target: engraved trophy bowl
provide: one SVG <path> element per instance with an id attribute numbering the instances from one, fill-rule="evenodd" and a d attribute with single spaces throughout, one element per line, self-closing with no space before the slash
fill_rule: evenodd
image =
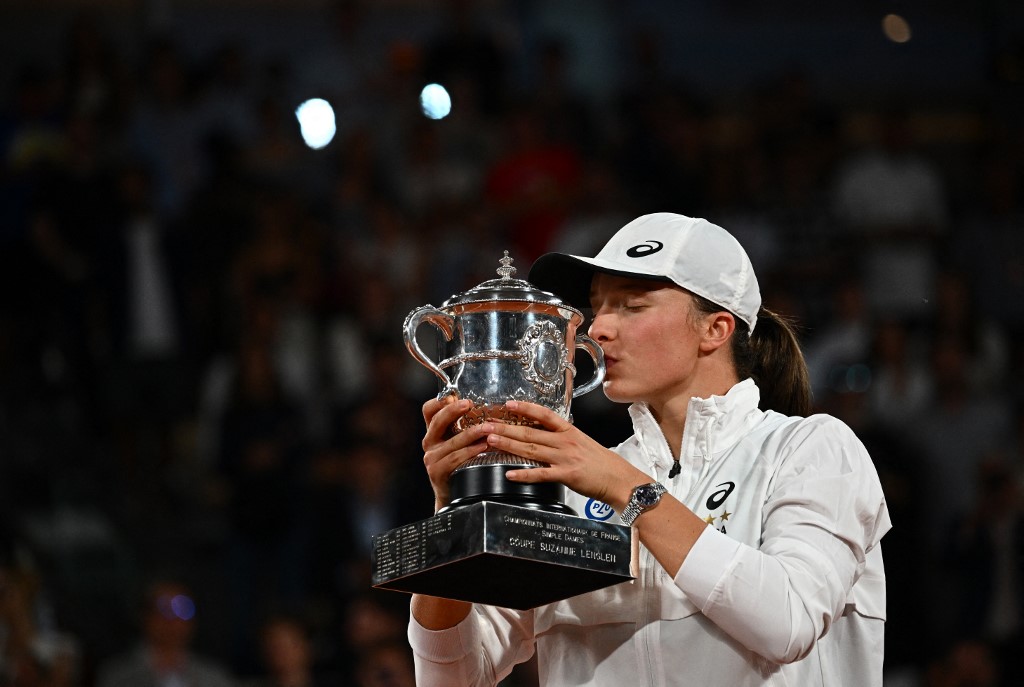
<path id="1" fill-rule="evenodd" d="M 591 337 L 576 332 L 583 319 L 582 313 L 555 296 L 513 276 L 516 270 L 506 250 L 497 270 L 499 278 L 486 281 L 468 291 L 453 295 L 439 307 L 424 305 L 410 312 L 403 325 L 404 341 L 411 355 L 440 379 L 439 399 L 449 395 L 473 401 L 474 406 L 451 427 L 453 433 L 486 421 L 521 424 L 533 422 L 508 411 L 504 405 L 507 400 L 526 401 L 542 405 L 571 421 L 570 400 L 598 388 L 605 376 L 604 352 Z M 449 481 L 451 504 L 440 512 L 483 501 L 493 501 L 572 515 L 576 514 L 564 503 L 565 487 L 557 483 L 522 484 L 509 481 L 503 476 L 508 469 L 536 468 L 544 464 L 500 451 L 486 451 L 454 470 Z M 425 355 L 416 338 L 418 329 L 426 322 L 440 331 L 438 362 Z M 576 348 L 586 351 L 594 362 L 594 374 L 585 384 L 574 386 L 575 368 L 573 361 Z"/>

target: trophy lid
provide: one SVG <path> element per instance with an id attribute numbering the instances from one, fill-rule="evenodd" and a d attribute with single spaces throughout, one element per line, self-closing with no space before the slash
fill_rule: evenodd
<path id="1" fill-rule="evenodd" d="M 446 308 L 474 303 L 507 301 L 535 303 L 563 308 L 580 315 L 578 309 L 566 303 L 553 293 L 541 290 L 524 280 L 513 278 L 517 270 L 512 264 L 513 260 L 509 255 L 509 251 L 505 250 L 503 256 L 499 261 L 501 267 L 497 268 L 498 278 L 485 281 L 465 292 L 453 295 L 444 302 L 441 307 Z"/>

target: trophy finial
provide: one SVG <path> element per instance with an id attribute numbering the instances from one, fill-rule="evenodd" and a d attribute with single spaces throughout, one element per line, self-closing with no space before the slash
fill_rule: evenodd
<path id="1" fill-rule="evenodd" d="M 502 266 L 497 269 L 497 273 L 501 276 L 502 280 L 506 281 L 510 280 L 512 276 L 516 274 L 516 268 L 512 266 L 513 259 L 509 255 L 509 251 L 505 249 L 503 257 L 499 261 Z"/>

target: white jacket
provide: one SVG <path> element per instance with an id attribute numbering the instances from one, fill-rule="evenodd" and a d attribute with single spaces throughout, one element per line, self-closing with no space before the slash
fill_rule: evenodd
<path id="1" fill-rule="evenodd" d="M 635 435 L 614 450 L 665 485 L 672 495 L 709 522 L 673 580 L 645 548 L 640 547 L 638 579 L 524 612 L 477 605 L 466 620 L 450 630 L 428 631 L 412 619 L 408 636 L 416 658 L 417 684 L 424 686 L 493 685 L 537 651 L 541 685 L 745 687 L 763 685 L 879 687 L 882 683 L 885 583 L 879 540 L 891 526 L 877 473 L 862 444 L 845 424 L 831 416 L 793 417 L 758 410 L 759 390 L 749 378 L 721 396 L 690 401 L 683 438 L 680 475 L 667 478 L 673 459 L 666 440 L 645 405 L 631 406 Z M 572 492 L 566 502 L 582 516 L 601 519 L 619 518 L 607 507 Z M 523 580 L 524 584 L 544 584 L 543 580 Z"/>

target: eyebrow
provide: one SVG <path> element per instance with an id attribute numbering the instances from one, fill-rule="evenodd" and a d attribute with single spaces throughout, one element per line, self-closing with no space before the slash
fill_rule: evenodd
<path id="1" fill-rule="evenodd" d="M 643 295 L 669 287 L 669 284 L 652 283 L 646 280 L 635 279 L 620 283 L 611 288 L 612 291 L 620 292 L 627 296 Z M 596 290 L 592 288 L 589 293 L 588 297 L 591 302 L 596 294 Z"/>

